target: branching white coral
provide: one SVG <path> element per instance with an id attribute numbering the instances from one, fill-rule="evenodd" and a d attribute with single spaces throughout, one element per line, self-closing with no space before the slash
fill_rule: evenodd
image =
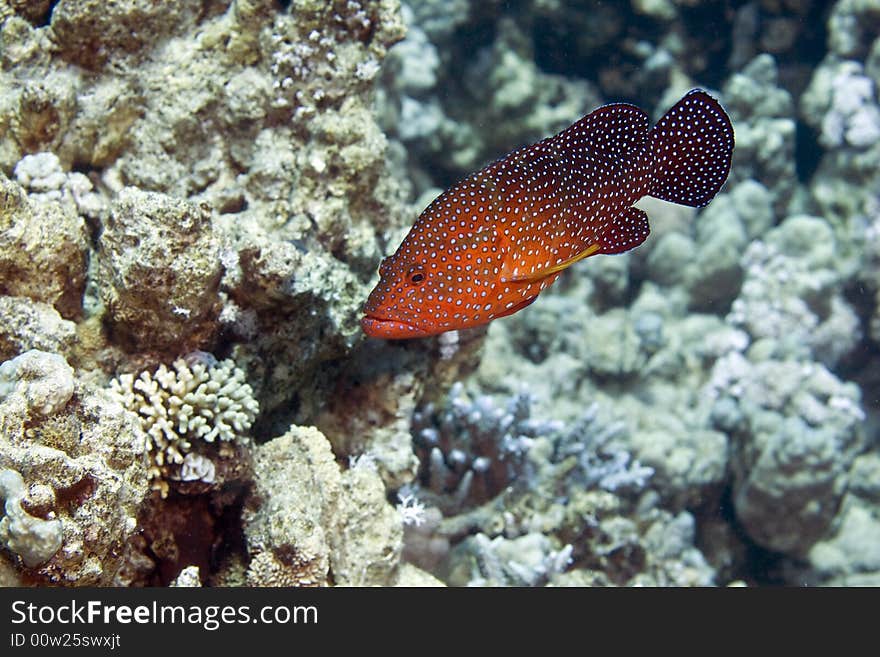
<path id="1" fill-rule="evenodd" d="M 426 507 L 411 493 L 399 493 L 399 502 L 396 508 L 404 525 L 413 525 L 417 527 L 421 525 L 425 520 Z"/>
<path id="2" fill-rule="evenodd" d="M 169 465 L 182 466 L 196 438 L 213 444 L 216 440 L 231 441 L 245 436 L 260 409 L 251 388 L 245 381 L 245 373 L 230 360 L 218 361 L 210 354 L 196 352 L 174 362 L 170 368 L 163 364 L 154 372 L 142 372 L 137 378 L 132 374 L 122 374 L 110 383 L 110 390 L 124 406 L 138 415 L 149 439 L 147 448 L 156 467 L 161 472 Z"/>

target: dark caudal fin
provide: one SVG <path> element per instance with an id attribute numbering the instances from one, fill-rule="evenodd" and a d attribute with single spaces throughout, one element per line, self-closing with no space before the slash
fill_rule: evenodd
<path id="1" fill-rule="evenodd" d="M 718 192 L 728 177 L 734 143 L 734 132 L 728 115 L 716 100 L 700 89 L 694 89 L 686 95 L 667 112 L 650 131 L 650 141 L 653 158 L 653 172 L 649 195 L 664 200 L 693 207 L 704 207 Z"/>

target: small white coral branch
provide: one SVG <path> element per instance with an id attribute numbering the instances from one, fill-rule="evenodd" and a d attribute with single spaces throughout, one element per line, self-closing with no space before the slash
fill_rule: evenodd
<path id="1" fill-rule="evenodd" d="M 194 439 L 212 443 L 216 441 L 231 441 L 244 437 L 252 425 L 259 411 L 259 406 L 242 370 L 231 360 L 217 361 L 212 355 L 201 352 L 196 352 L 175 361 L 170 368 L 163 364 L 153 372 L 144 371 L 136 378 L 131 374 L 123 374 L 111 381 L 110 390 L 121 404 L 138 415 L 149 440 L 146 447 L 155 466 L 154 473 L 162 473 L 167 466 L 186 464 Z M 181 478 L 180 473 L 171 473 L 177 479 Z"/>

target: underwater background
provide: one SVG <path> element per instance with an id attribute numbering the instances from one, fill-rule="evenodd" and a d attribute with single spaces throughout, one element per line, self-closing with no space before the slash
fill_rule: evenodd
<path id="1" fill-rule="evenodd" d="M 880 585 L 880 0 L 630 0 L 289 0 L 0 0 L 0 533 L 0 585 L 382 585 Z M 604 102 L 631 102 L 658 118 L 693 86 L 708 89 L 728 110 L 737 136 L 731 173 L 719 196 L 701 210 L 645 199 L 653 234 L 627 255 L 592 257 L 573 266 L 530 307 L 480 328 L 409 341 L 367 339 L 358 324 L 381 259 L 394 251 L 422 209 L 445 188 L 517 147 L 554 134 Z"/>

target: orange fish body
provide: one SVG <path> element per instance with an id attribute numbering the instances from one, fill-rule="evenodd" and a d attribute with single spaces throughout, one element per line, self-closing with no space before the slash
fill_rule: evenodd
<path id="1" fill-rule="evenodd" d="M 645 111 L 627 103 L 602 106 L 557 135 L 519 149 L 471 175 L 441 194 L 423 211 L 395 253 L 380 264 L 380 280 L 366 302 L 362 328 L 367 335 L 392 339 L 422 337 L 480 325 L 514 313 L 533 302 L 568 266 L 590 255 L 623 253 L 641 244 L 649 234 L 648 216 L 632 205 L 646 195 L 693 207 L 705 206 L 717 193 L 728 176 L 734 144 L 733 127 L 719 103 L 703 91 L 694 89 L 673 106 L 652 129 Z"/>

